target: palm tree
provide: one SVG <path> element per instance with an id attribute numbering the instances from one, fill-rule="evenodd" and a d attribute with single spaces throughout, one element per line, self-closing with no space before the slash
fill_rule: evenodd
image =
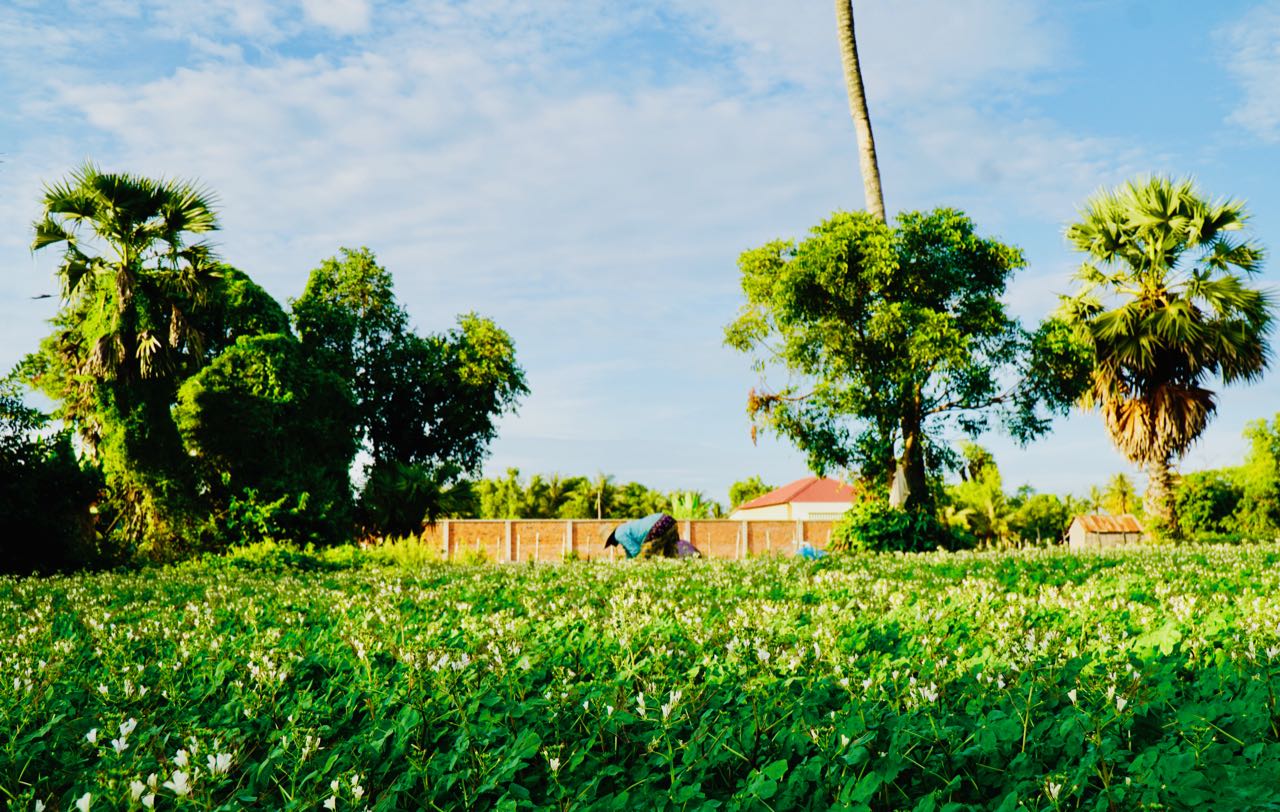
<path id="1" fill-rule="evenodd" d="M 610 505 L 613 488 L 612 484 L 614 477 L 600 472 L 594 482 L 590 484 L 591 490 L 593 495 L 596 514 L 596 519 L 603 519 L 605 508 Z"/>
<path id="2" fill-rule="evenodd" d="M 34 223 L 33 251 L 61 245 L 63 253 L 57 270 L 64 304 L 54 322 L 59 330 L 45 341 L 32 372 L 40 387 L 61 402 L 60 416 L 76 426 L 89 451 L 99 455 L 109 484 L 123 506 L 124 526 L 148 548 L 172 539 L 177 524 L 193 518 L 194 484 L 189 460 L 183 449 L 171 412 L 181 369 L 203 362 L 204 338 L 192 319 L 218 277 L 216 260 L 209 245 L 192 237 L 218 229 L 210 195 L 190 183 L 103 172 L 87 163 L 64 181 L 45 186 L 42 217 Z"/>
<path id="3" fill-rule="evenodd" d="M 867 211 L 883 221 L 886 217 L 874 141 L 860 68 L 855 36 L 852 0 L 835 0 L 838 34 L 847 93 L 859 147 L 859 158 Z"/>
<path id="4" fill-rule="evenodd" d="M 33 251 L 61 244 L 64 251 L 57 271 L 64 301 L 75 311 L 86 305 L 98 308 L 107 316 L 88 325 L 93 333 L 80 372 L 97 379 L 127 381 L 161 376 L 172 369 L 176 354 L 185 349 L 201 352 L 202 337 L 189 321 L 189 308 L 202 300 L 204 292 L 216 279 L 216 260 L 207 242 L 188 242 L 189 236 L 218 229 L 210 195 L 189 182 L 156 180 L 129 174 L 105 173 L 88 162 L 65 181 L 46 186 L 42 216 L 34 225 Z M 100 247 L 106 254 L 91 253 Z"/>
<path id="5" fill-rule="evenodd" d="M 1094 353 L 1094 370 L 1080 405 L 1101 411 L 1110 437 L 1126 458 L 1148 469 L 1145 511 L 1176 535 L 1178 531 L 1172 491 L 1173 465 L 1202 433 L 1215 409 L 1214 392 L 1205 387 L 1215 377 L 1225 384 L 1258 379 L 1270 361 L 1267 339 L 1272 327 L 1271 300 L 1263 291 L 1247 286 L 1244 278 L 1260 272 L 1264 252 L 1249 240 L 1231 238 L 1248 220 L 1242 201 L 1207 201 L 1191 181 L 1154 177 L 1098 193 L 1087 202 L 1079 221 L 1067 230 L 1068 241 L 1089 256 L 1077 274 L 1080 290 L 1065 300 L 1060 314 Z"/>
<path id="6" fill-rule="evenodd" d="M 1107 510 L 1113 515 L 1123 515 L 1132 512 L 1136 492 L 1131 480 L 1124 473 L 1116 473 L 1107 483 L 1105 491 L 1105 502 Z"/>

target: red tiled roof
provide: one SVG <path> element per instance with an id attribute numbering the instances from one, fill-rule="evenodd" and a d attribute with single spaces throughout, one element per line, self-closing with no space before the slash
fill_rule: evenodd
<path id="1" fill-rule="evenodd" d="M 796 481 L 767 493 L 738 506 L 738 510 L 763 507 L 791 503 L 853 503 L 854 490 L 849 486 L 834 479 L 809 477 Z"/>
<path id="2" fill-rule="evenodd" d="M 1115 516 L 1096 514 L 1077 515 L 1073 521 L 1079 521 L 1087 533 L 1143 533 L 1143 528 L 1133 514 L 1126 514 Z"/>

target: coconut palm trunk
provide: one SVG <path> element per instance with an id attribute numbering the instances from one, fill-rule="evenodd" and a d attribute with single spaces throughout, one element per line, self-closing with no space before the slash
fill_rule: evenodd
<path id="1" fill-rule="evenodd" d="M 836 0 L 835 5 L 843 68 L 850 109 L 858 142 L 860 168 L 863 181 L 867 211 L 882 220 L 886 218 L 874 141 L 859 63 L 855 35 L 852 0 Z"/>

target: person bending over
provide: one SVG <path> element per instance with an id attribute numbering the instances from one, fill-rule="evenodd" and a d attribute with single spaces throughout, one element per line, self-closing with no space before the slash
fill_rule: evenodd
<path id="1" fill-rule="evenodd" d="M 605 542 L 605 547 L 622 546 L 628 558 L 677 557 L 679 541 L 676 519 L 666 513 L 655 513 L 642 518 L 621 524 L 610 532 Z"/>

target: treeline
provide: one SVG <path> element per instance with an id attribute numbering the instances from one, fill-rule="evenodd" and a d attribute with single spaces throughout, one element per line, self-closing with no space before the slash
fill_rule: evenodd
<path id="1" fill-rule="evenodd" d="M 18 573 L 137 559 L 166 560 L 263 536 L 319 545 L 349 540 L 357 533 L 405 534 L 448 507 L 448 496 L 461 480 L 478 473 L 501 416 L 528 392 L 511 337 L 489 319 L 466 313 L 447 331 L 419 334 L 396 297 L 391 275 L 368 249 L 345 249 L 315 268 L 300 296 L 283 307 L 242 271 L 221 260 L 203 237 L 219 227 L 208 193 L 188 183 L 106 173 L 89 164 L 47 190 L 32 249 L 60 251 L 61 304 L 48 337 L 17 366 L 0 391 L 0 566 Z M 21 384 L 42 392 L 56 405 L 52 415 L 40 415 L 23 404 Z M 363 462 L 358 492 L 351 481 L 357 454 Z"/>
<path id="2" fill-rule="evenodd" d="M 905 524 L 902 512 L 889 510 L 874 499 L 854 507 L 845 521 L 850 546 L 870 546 L 885 549 L 930 549 L 929 544 L 953 548 L 1051 543 L 1062 540 L 1073 516 L 1089 513 L 1132 514 L 1145 524 L 1151 524 L 1152 515 L 1146 504 L 1155 494 L 1139 493 L 1131 477 L 1120 472 L 1080 496 L 1038 493 L 1026 485 L 1011 492 L 1005 491 L 1002 475 L 992 454 L 970 441 L 959 446 L 959 483 L 934 482 L 937 530 L 930 536 L 928 523 Z M 1280 413 L 1270 421 L 1261 420 L 1250 423 L 1243 434 L 1250 445 L 1240 466 L 1187 473 L 1175 478 L 1173 496 L 1185 539 L 1196 541 L 1280 540 Z"/>
<path id="3" fill-rule="evenodd" d="M 461 485 L 451 493 L 448 515 L 458 518 L 506 519 L 510 518 L 547 519 L 556 518 L 577 519 L 637 517 L 657 512 L 668 513 L 679 519 L 720 518 L 727 514 L 721 504 L 694 490 L 662 492 L 636 482 L 616 483 L 612 475 L 598 474 L 593 477 L 533 474 L 526 481 L 515 468 L 507 470 L 505 477 L 483 479 Z"/>

